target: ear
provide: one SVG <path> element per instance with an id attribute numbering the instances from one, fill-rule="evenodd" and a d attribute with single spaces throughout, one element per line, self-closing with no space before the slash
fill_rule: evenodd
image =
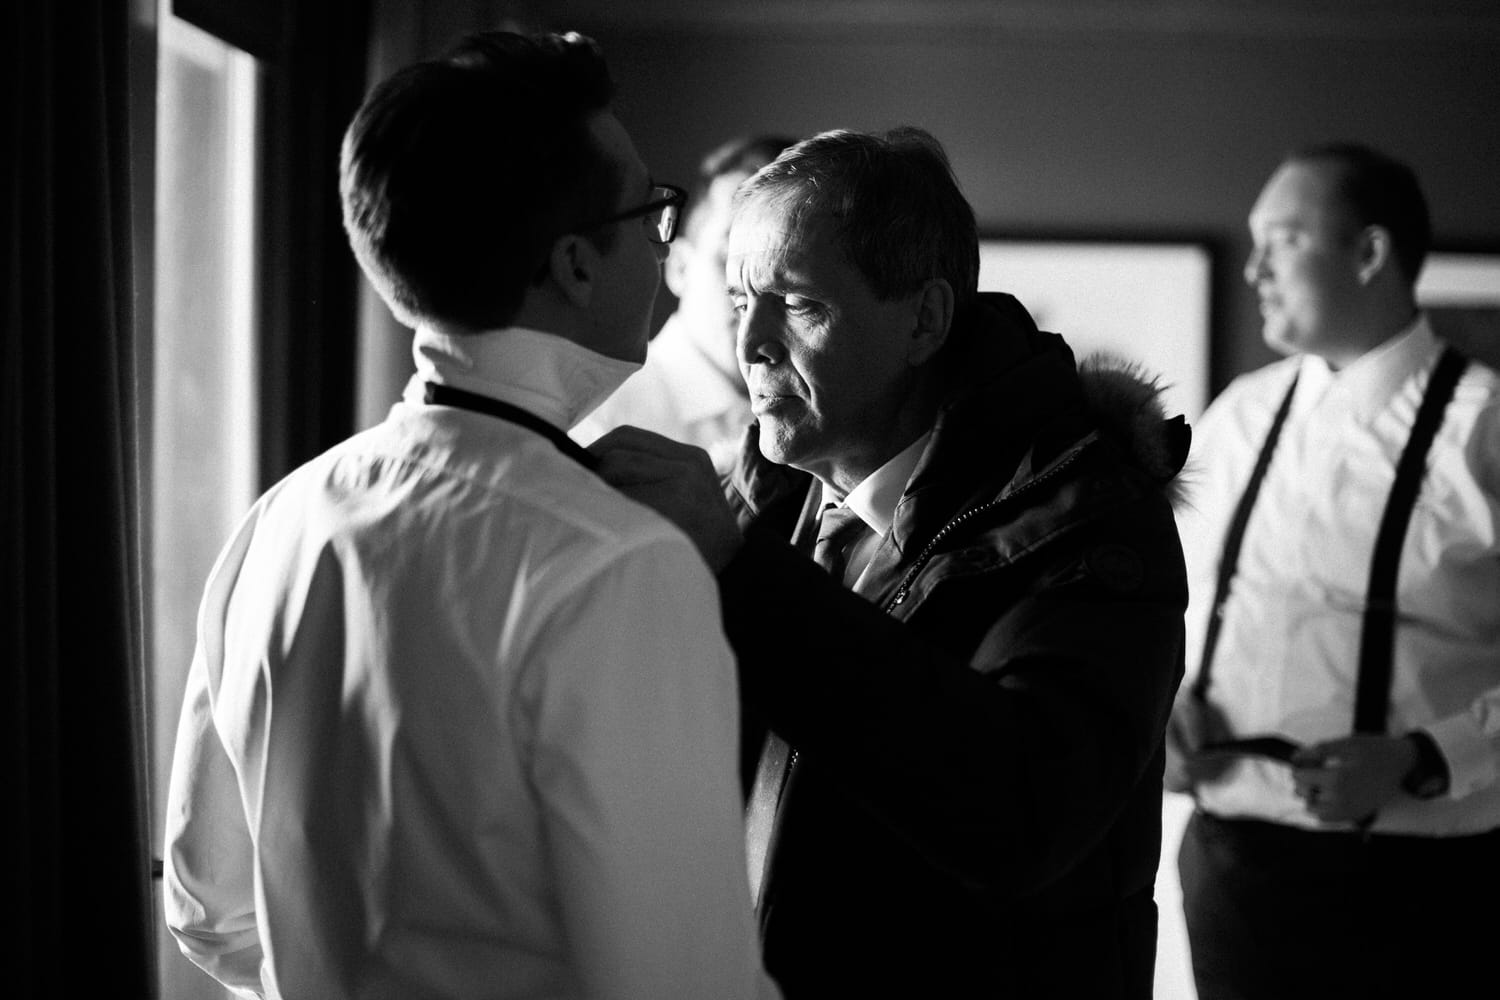
<path id="1" fill-rule="evenodd" d="M 1358 278 L 1361 284 L 1368 284 L 1383 270 L 1394 265 L 1394 245 L 1389 231 L 1385 227 L 1372 225 L 1364 228 L 1358 236 Z"/>
<path id="2" fill-rule="evenodd" d="M 684 236 L 679 234 L 672 244 L 664 265 L 663 273 L 664 281 L 671 293 L 680 300 L 689 286 L 687 274 L 690 257 L 697 251 Z"/>
<path id="3" fill-rule="evenodd" d="M 552 246 L 548 260 L 548 275 L 568 302 L 577 308 L 588 308 L 599 274 L 600 255 L 598 250 L 591 241 L 577 234 L 569 234 L 558 238 Z"/>
<path id="4" fill-rule="evenodd" d="M 954 311 L 954 293 L 947 280 L 934 278 L 927 281 L 915 299 L 915 322 L 908 349 L 908 363 L 914 367 L 924 364 L 935 356 L 945 343 L 950 330 Z"/>

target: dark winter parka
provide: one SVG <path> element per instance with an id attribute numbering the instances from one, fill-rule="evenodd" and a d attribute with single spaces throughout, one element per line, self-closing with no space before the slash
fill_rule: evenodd
<path id="1" fill-rule="evenodd" d="M 851 594 L 802 555 L 821 489 L 809 476 L 760 458 L 753 431 L 728 488 L 746 531 L 746 544 L 720 577 L 725 627 L 738 656 L 750 757 L 768 725 L 796 750 L 778 814 L 761 913 L 766 963 L 789 997 L 1150 997 L 1157 921 L 1152 889 L 1159 859 L 1164 727 L 1182 672 L 1185 575 L 1171 508 L 1171 484 L 1187 453 L 1187 427 L 1163 417 L 1153 388 L 1125 370 L 1078 370 L 1062 338 L 1040 332 L 1011 296 L 985 296 L 954 331 L 951 389 L 886 538 Z"/>

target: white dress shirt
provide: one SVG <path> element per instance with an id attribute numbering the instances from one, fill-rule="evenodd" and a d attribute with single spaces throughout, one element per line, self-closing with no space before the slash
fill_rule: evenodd
<path id="1" fill-rule="evenodd" d="M 1249 522 L 1226 604 L 1207 699 L 1225 712 L 1235 735 L 1280 733 L 1302 743 L 1346 736 L 1352 731 L 1359 639 L 1375 537 L 1400 458 L 1441 346 L 1424 318 L 1413 327 L 1337 373 L 1315 356 L 1283 360 L 1235 380 L 1205 413 L 1194 432 L 1189 504 L 1178 512 L 1192 588 L 1188 620 L 1189 685 L 1196 674 L 1226 529 L 1286 388 L 1301 371 L 1293 404 Z M 1419 727 L 1433 735 L 1452 773 L 1448 795 L 1426 802 L 1403 796 L 1379 813 L 1377 832 L 1437 835 L 1474 833 L 1500 827 L 1500 384 L 1500 375 L 1473 363 L 1460 381 L 1429 454 L 1428 465 L 1402 550 L 1388 732 L 1398 735 Z M 1319 826 L 1294 794 L 1289 767 L 1248 759 L 1197 790 L 1200 807 L 1218 816 L 1256 818 L 1309 828 Z"/>
<path id="2" fill-rule="evenodd" d="M 512 329 L 464 337 L 417 331 L 417 375 L 387 419 L 296 470 L 256 502 L 220 556 L 203 598 L 168 799 L 164 890 L 167 921 L 188 956 L 242 996 L 457 998 L 713 998 L 775 995 L 761 968 L 748 891 L 736 759 L 738 724 L 734 662 L 719 624 L 715 581 L 684 536 L 656 514 L 622 497 L 535 432 L 487 415 L 422 403 L 422 381 L 431 379 L 511 402 L 564 429 L 632 368 L 543 333 Z"/>
<path id="3" fill-rule="evenodd" d="M 845 579 L 853 589 L 858 590 L 858 580 L 892 525 L 898 503 L 931 437 L 930 430 L 869 475 L 843 498 L 825 482 L 821 499 L 824 505 L 848 506 L 870 530 L 854 546 L 845 560 Z"/>
<path id="4" fill-rule="evenodd" d="M 745 386 L 737 371 L 724 365 L 735 363 L 731 351 L 722 358 L 711 357 L 689 330 L 681 313 L 674 313 L 650 342 L 644 367 L 596 410 L 582 420 L 572 434 L 581 444 L 589 444 L 603 433 L 621 425 L 634 425 L 707 450 L 716 468 L 723 474 L 732 466 L 746 429 L 753 418 Z"/>

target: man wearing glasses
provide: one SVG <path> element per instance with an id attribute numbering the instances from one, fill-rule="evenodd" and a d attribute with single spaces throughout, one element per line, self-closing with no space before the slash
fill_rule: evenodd
<path id="1" fill-rule="evenodd" d="M 598 48 L 580 36 L 494 34 L 472 36 L 446 57 L 404 69 L 375 89 L 347 130 L 341 168 L 346 228 L 359 263 L 400 320 L 414 327 L 415 377 L 386 420 L 298 469 L 258 500 L 224 550 L 206 588 L 168 798 L 165 915 L 187 956 L 243 996 L 774 997 L 760 964 L 748 891 L 735 740 L 739 728 L 733 660 L 720 626 L 713 578 L 686 538 L 662 518 L 609 489 L 565 432 L 643 362 L 651 308 L 684 195 L 653 180 L 610 106 L 611 82 Z"/>

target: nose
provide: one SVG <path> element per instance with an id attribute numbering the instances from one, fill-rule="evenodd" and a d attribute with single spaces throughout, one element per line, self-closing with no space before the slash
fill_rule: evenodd
<path id="1" fill-rule="evenodd" d="M 1253 287 L 1266 274 L 1265 262 L 1266 258 L 1265 247 L 1257 245 L 1253 247 L 1245 263 L 1243 271 L 1243 277 L 1246 283 Z"/>
<path id="2" fill-rule="evenodd" d="M 774 364 L 785 358 L 785 352 L 780 340 L 780 325 L 777 319 L 776 310 L 759 296 L 750 296 L 744 310 L 740 313 L 736 337 L 736 350 L 737 358 L 742 367 L 748 368 L 757 364 Z"/>

